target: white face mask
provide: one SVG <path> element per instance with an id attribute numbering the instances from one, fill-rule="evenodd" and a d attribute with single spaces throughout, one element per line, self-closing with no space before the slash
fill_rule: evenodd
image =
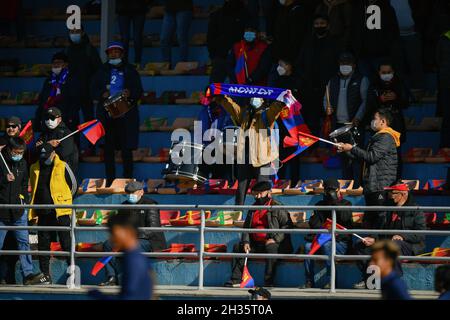
<path id="1" fill-rule="evenodd" d="M 251 98 L 250 103 L 254 108 L 259 108 L 261 107 L 263 103 L 263 99 L 261 98 Z"/>
<path id="2" fill-rule="evenodd" d="M 283 67 L 279 65 L 277 68 L 277 71 L 280 76 L 282 76 L 286 74 L 286 69 Z"/>
<path id="3" fill-rule="evenodd" d="M 353 67 L 350 65 L 340 65 L 340 73 L 345 76 L 349 75 L 353 71 Z"/>
<path id="4" fill-rule="evenodd" d="M 371 124 L 370 126 L 373 131 L 377 132 L 378 130 L 378 122 L 377 120 L 373 120 L 372 119 Z"/>
<path id="5" fill-rule="evenodd" d="M 49 119 L 45 121 L 45 125 L 50 129 L 55 129 L 58 125 L 58 121 L 57 119 L 53 120 Z"/>
<path id="6" fill-rule="evenodd" d="M 52 70 L 53 73 L 57 75 L 59 75 L 61 73 L 62 69 L 61 67 L 53 67 Z"/>
<path id="7" fill-rule="evenodd" d="M 391 73 L 389 74 L 381 74 L 380 76 L 381 80 L 388 82 L 392 80 L 394 76 L 395 75 Z"/>
<path id="8" fill-rule="evenodd" d="M 287 0 L 279 0 L 279 1 L 281 5 L 285 5 L 286 1 Z"/>
<path id="9" fill-rule="evenodd" d="M 122 61 L 122 59 L 121 58 L 118 58 L 114 59 L 109 59 L 109 63 L 112 65 L 116 65 L 115 66 L 120 64 Z"/>

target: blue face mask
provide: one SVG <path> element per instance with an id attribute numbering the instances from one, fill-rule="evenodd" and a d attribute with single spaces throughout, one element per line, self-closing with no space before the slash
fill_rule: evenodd
<path id="1" fill-rule="evenodd" d="M 18 155 L 12 155 L 11 158 L 13 161 L 18 162 L 21 160 L 22 160 L 23 156 L 22 154 Z"/>
<path id="2" fill-rule="evenodd" d="M 81 34 L 69 34 L 69 36 L 72 42 L 75 43 L 80 43 L 81 41 Z"/>
<path id="3" fill-rule="evenodd" d="M 119 65 L 122 61 L 122 59 L 120 58 L 116 58 L 118 59 L 109 59 L 109 63 L 112 65 Z"/>
<path id="4" fill-rule="evenodd" d="M 256 38 L 256 33 L 251 31 L 246 31 L 244 34 L 244 39 L 248 42 L 253 42 Z"/>
<path id="5" fill-rule="evenodd" d="M 130 204 L 135 204 L 139 201 L 139 197 L 135 194 L 128 194 L 127 197 L 127 202 L 132 203 Z"/>

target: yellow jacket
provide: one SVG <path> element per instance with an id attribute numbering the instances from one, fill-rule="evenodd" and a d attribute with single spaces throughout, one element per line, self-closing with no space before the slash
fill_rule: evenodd
<path id="1" fill-rule="evenodd" d="M 74 176 L 69 166 L 56 155 L 55 155 L 52 173 L 51 172 L 50 189 L 51 196 L 55 205 L 72 205 L 73 195 L 75 194 L 74 189 L 76 189 L 76 184 Z M 38 160 L 30 167 L 30 181 L 32 189 L 31 196 L 31 204 L 34 204 L 35 195 L 38 184 L 40 169 L 40 164 Z M 58 217 L 71 214 L 73 209 L 58 208 L 60 209 L 56 209 L 56 216 Z M 65 177 L 66 170 L 67 170 L 72 180 L 72 190 L 66 181 L 66 175 Z M 31 209 L 29 212 L 29 218 L 30 220 L 36 217 L 36 211 Z"/>

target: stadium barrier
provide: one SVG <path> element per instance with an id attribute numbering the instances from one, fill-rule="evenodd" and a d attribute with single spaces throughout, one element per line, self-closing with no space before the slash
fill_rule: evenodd
<path id="1" fill-rule="evenodd" d="M 183 210 L 201 210 L 201 222 L 199 227 L 153 227 L 139 228 L 144 231 L 181 232 L 199 233 L 200 241 L 199 252 L 187 253 L 145 252 L 145 256 L 155 258 L 172 256 L 198 258 L 199 263 L 198 278 L 198 290 L 204 290 L 204 257 L 211 257 L 243 257 L 265 259 L 280 259 L 293 260 L 297 259 L 326 260 L 331 260 L 330 293 L 336 293 L 336 261 L 370 260 L 370 255 L 336 255 L 336 234 L 364 234 L 418 234 L 440 236 L 450 236 L 450 230 L 391 230 L 357 229 L 340 230 L 336 228 L 336 211 L 349 209 L 356 212 L 371 212 L 375 211 L 388 212 L 392 211 L 439 212 L 450 212 L 450 207 L 415 206 L 411 207 L 365 206 L 281 206 L 217 205 L 112 205 L 107 204 L 103 205 L 82 204 L 72 205 L 21 205 L 1 204 L 0 209 L 49 209 L 64 208 L 72 210 L 71 227 L 23 226 L 0 226 L 0 230 L 66 231 L 70 231 L 71 241 L 71 252 L 57 251 L 40 251 L 0 250 L 0 255 L 18 255 L 22 254 L 64 256 L 70 258 L 69 288 L 75 288 L 75 273 L 76 257 L 91 257 L 118 256 L 122 254 L 118 252 L 77 252 L 75 231 L 106 231 L 107 227 L 76 227 L 76 209 L 88 210 L 92 209 L 117 210 L 121 209 L 130 210 L 136 209 Z M 273 232 L 296 234 L 312 234 L 331 233 L 332 252 L 330 257 L 325 255 L 291 254 L 210 253 L 204 251 L 205 237 L 206 232 L 268 233 Z M 304 211 L 323 210 L 332 210 L 332 222 L 331 229 L 255 229 L 212 227 L 205 227 L 205 210 L 260 210 L 262 209 L 277 210 L 300 210 Z M 450 257 L 400 256 L 399 260 L 418 261 L 450 262 Z"/>

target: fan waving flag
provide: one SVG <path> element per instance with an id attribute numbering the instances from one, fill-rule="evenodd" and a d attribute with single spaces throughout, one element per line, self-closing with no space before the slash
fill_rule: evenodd
<path id="1" fill-rule="evenodd" d="M 254 280 L 250 273 L 248 269 L 247 264 L 245 264 L 244 267 L 242 275 L 242 280 L 240 286 L 240 288 L 253 288 L 255 285 Z"/>
<path id="2" fill-rule="evenodd" d="M 82 132 L 87 139 L 93 144 L 97 144 L 96 143 L 99 139 L 105 135 L 105 131 L 103 126 L 100 121 L 96 119 L 91 121 L 81 124 L 78 126 L 78 130 Z"/>
<path id="3" fill-rule="evenodd" d="M 319 250 L 321 246 L 325 244 L 326 242 L 331 241 L 331 234 L 327 233 L 323 233 L 325 234 L 320 234 L 316 235 L 312 243 L 311 248 L 309 254 L 312 255 Z M 326 229 L 330 230 L 332 227 L 332 220 L 328 218 L 322 226 L 325 230 Z M 344 230 L 348 230 L 346 228 L 341 225 L 337 223 L 336 224 L 336 229 Z"/>
<path id="4" fill-rule="evenodd" d="M 96 276 L 100 270 L 102 270 L 109 262 L 112 258 L 112 256 L 108 256 L 102 258 L 96 262 L 91 271 L 91 275 L 94 276 Z"/>
<path id="5" fill-rule="evenodd" d="M 245 44 L 243 40 L 241 43 L 241 47 L 236 63 L 235 69 L 235 73 L 236 79 L 238 84 L 245 84 L 247 80 L 247 68 L 246 61 Z"/>
<path id="6" fill-rule="evenodd" d="M 23 139 L 27 145 L 31 143 L 33 140 L 34 135 L 32 126 L 32 122 L 31 120 L 27 122 L 27 123 L 21 132 L 20 131 L 19 137 Z"/>

